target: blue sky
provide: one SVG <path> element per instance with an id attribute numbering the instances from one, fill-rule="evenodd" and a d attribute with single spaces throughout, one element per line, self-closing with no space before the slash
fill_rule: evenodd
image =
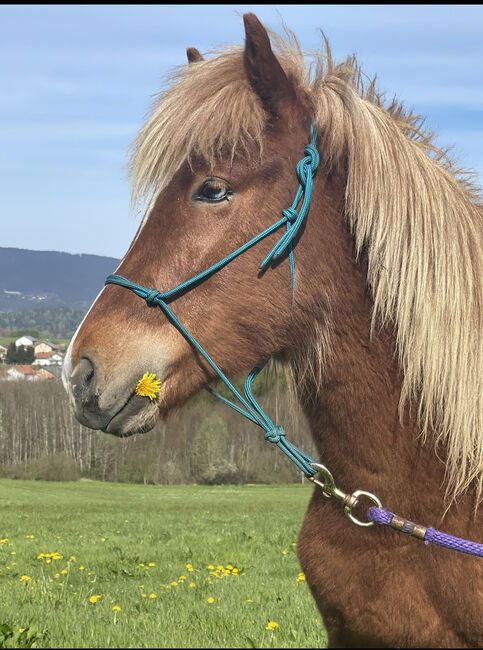
<path id="1" fill-rule="evenodd" d="M 475 170 L 480 185 L 483 180 L 483 5 L 274 5 L 0 5 L 0 165 L 2 190 L 0 194 L 0 246 L 85 253 L 122 257 L 134 235 L 139 217 L 131 213 L 125 151 L 146 117 L 154 94 L 163 87 L 164 77 L 172 67 L 184 63 L 187 45 L 206 53 L 219 45 L 244 42 L 242 14 L 252 10 L 267 26 L 280 32 L 283 22 L 296 33 L 305 51 L 320 48 L 320 27 L 327 34 L 336 60 L 354 52 L 368 76 L 377 75 L 379 88 L 404 100 L 405 105 L 427 116 L 427 125 L 437 131 L 439 145 L 454 145 L 454 154 L 462 166 Z"/>

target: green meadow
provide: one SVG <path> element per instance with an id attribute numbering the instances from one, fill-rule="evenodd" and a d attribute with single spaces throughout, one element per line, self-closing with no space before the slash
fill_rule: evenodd
<path id="1" fill-rule="evenodd" d="M 79 648 L 173 648 L 326 647 L 326 633 L 296 557 L 296 540 L 312 490 L 311 485 L 177 486 L 152 486 L 84 481 L 63 483 L 1 479 L 0 484 L 0 647 Z"/>

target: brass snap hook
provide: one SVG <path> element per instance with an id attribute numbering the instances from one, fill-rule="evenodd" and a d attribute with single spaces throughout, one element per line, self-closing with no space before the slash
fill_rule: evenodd
<path id="1" fill-rule="evenodd" d="M 328 468 L 321 464 L 311 462 L 311 466 L 317 471 L 320 476 L 321 480 L 316 476 L 311 477 L 310 480 L 321 487 L 323 495 L 327 498 L 334 497 L 344 504 L 344 512 L 349 519 L 355 524 L 362 527 L 368 527 L 374 524 L 372 521 L 364 522 L 356 518 L 352 513 L 353 508 L 358 504 L 361 496 L 369 498 L 377 507 L 383 507 L 378 497 L 369 492 L 361 490 L 357 490 L 352 494 L 347 494 L 336 487 L 334 479 Z"/>

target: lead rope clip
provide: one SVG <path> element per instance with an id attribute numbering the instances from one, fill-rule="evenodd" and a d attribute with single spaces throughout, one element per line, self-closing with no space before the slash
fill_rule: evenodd
<path id="1" fill-rule="evenodd" d="M 355 524 L 361 527 L 369 527 L 375 524 L 371 521 L 364 522 L 358 519 L 351 511 L 358 505 L 360 497 L 365 497 L 372 501 L 377 507 L 381 508 L 382 504 L 378 497 L 371 493 L 363 490 L 355 490 L 352 494 L 348 494 L 336 487 L 334 479 L 330 471 L 324 465 L 316 463 L 311 463 L 311 466 L 317 471 L 317 475 L 310 477 L 311 481 L 321 487 L 323 495 L 327 498 L 334 497 L 344 505 L 344 512 L 349 519 Z"/>

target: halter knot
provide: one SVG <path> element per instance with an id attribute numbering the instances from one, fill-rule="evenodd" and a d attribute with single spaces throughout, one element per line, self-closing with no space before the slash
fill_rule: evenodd
<path id="1" fill-rule="evenodd" d="M 160 294 L 156 289 L 153 288 L 146 290 L 146 294 L 145 299 L 146 303 L 150 306 L 154 306 L 156 304 L 156 300 L 160 297 Z"/>
<path id="2" fill-rule="evenodd" d="M 307 161 L 310 165 L 312 173 L 313 174 L 318 166 L 320 161 L 320 157 L 317 148 L 314 144 L 310 143 L 304 147 L 304 152 L 310 160 Z"/>
<path id="3" fill-rule="evenodd" d="M 264 438 L 268 441 L 276 444 L 276 443 L 280 442 L 282 436 L 286 436 L 286 433 L 282 426 L 276 425 L 270 430 L 266 431 Z"/>
<path id="4" fill-rule="evenodd" d="M 283 216 L 287 219 L 288 222 L 293 223 L 295 222 L 298 216 L 296 209 L 292 207 L 288 207 L 282 211 Z"/>

